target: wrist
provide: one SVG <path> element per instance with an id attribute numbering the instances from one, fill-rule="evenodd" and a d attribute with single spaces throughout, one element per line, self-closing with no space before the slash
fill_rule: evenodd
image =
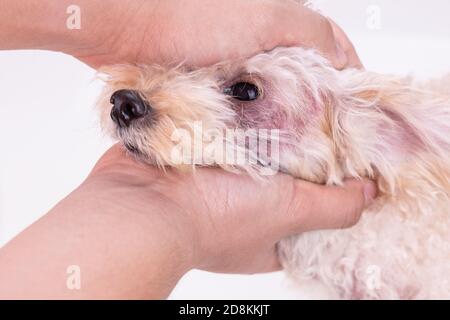
<path id="1" fill-rule="evenodd" d="M 196 243 L 190 219 L 183 210 L 159 193 L 153 191 L 153 187 L 148 185 L 148 178 L 143 186 L 138 178 L 123 172 L 116 172 L 108 170 L 89 177 L 75 192 L 73 196 L 74 206 L 79 204 L 86 215 L 91 215 L 94 211 L 109 220 L 118 221 L 110 226 L 123 246 L 130 247 L 124 249 L 129 256 L 138 255 L 140 259 L 128 259 L 131 268 L 136 268 L 138 263 L 142 264 L 140 270 L 144 270 L 144 274 L 139 276 L 148 283 L 147 292 L 151 295 L 145 298 L 166 298 L 183 275 L 195 267 L 195 253 Z M 108 239 L 96 239 L 107 243 Z M 122 252 L 121 248 L 116 248 L 117 252 Z"/>
<path id="2" fill-rule="evenodd" d="M 0 13 L 1 22 L 0 33 L 0 49 L 7 50 L 34 49 L 58 51 L 72 55 L 82 56 L 95 54 L 100 55 L 110 53 L 110 48 L 126 22 L 137 9 L 137 5 L 133 5 L 133 1 L 125 1 L 104 0 L 100 1 L 82 0 L 73 1 L 69 0 L 28 0 L 24 1 L 8 0 L 0 0 L 0 4 L 3 9 Z M 75 11 L 68 10 L 75 7 Z M 76 20 L 80 23 L 72 23 Z"/>
<path id="3" fill-rule="evenodd" d="M 73 30 L 64 47 L 59 50 L 80 60 L 95 68 L 108 64 L 127 63 L 137 63 L 143 60 L 141 56 L 145 52 L 146 61 L 150 64 L 158 53 L 153 49 L 159 46 L 154 40 L 159 38 L 156 28 L 162 20 L 156 11 L 158 7 L 162 6 L 159 1 L 151 0 L 145 1 L 123 0 L 119 1 L 111 0 L 94 1 L 90 0 L 85 0 L 82 9 L 82 26 L 80 30 Z"/>
<path id="4" fill-rule="evenodd" d="M 2 22 L 0 42 L 1 49 L 38 49 L 61 50 L 67 48 L 76 42 L 83 42 L 83 37 L 82 32 L 75 33 L 80 30 L 74 29 L 69 29 L 66 24 L 68 16 L 67 9 L 70 5 L 70 1 L 64 0 L 55 2 L 46 0 L 42 1 L 36 0 L 19 1 L 7 0 L 1 0 L 4 9 L 1 14 Z"/>

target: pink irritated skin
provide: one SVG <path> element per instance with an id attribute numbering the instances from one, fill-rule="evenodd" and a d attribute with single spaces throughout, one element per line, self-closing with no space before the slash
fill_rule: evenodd
<path id="1" fill-rule="evenodd" d="M 325 104 L 330 104 L 332 108 L 336 108 L 331 101 L 327 101 L 327 94 L 323 93 L 320 101 L 316 101 L 309 89 L 305 87 L 301 87 L 303 99 L 299 99 L 299 103 L 305 104 L 296 107 L 288 106 L 284 106 L 282 101 L 278 98 L 283 96 L 279 91 L 284 88 L 279 89 L 266 81 L 260 81 L 264 84 L 262 96 L 257 100 L 248 102 L 244 102 L 233 100 L 233 107 L 236 113 L 236 126 L 243 129 L 279 129 L 282 136 L 280 143 L 280 149 L 286 151 L 292 148 L 292 144 L 297 144 L 307 130 L 309 126 L 317 125 L 317 120 L 324 116 L 325 108 Z M 377 130 L 377 134 L 381 137 L 380 141 L 384 141 L 388 143 L 380 145 L 379 148 L 385 148 L 386 154 L 395 162 L 402 162 L 411 155 L 423 149 L 424 144 L 419 135 L 407 121 L 392 111 L 381 106 L 380 108 L 389 116 L 393 123 L 384 123 L 380 124 Z M 289 110 L 302 110 L 295 112 L 289 112 Z M 267 149 L 270 150 L 270 141 Z"/>
<path id="2" fill-rule="evenodd" d="M 290 106 L 284 106 L 282 101 L 275 100 L 274 97 L 279 97 L 283 94 L 278 94 L 276 89 L 265 81 L 263 95 L 257 100 L 246 102 L 242 102 L 237 100 L 233 101 L 233 108 L 236 113 L 236 123 L 237 127 L 245 129 L 277 129 L 284 132 L 288 132 L 291 130 L 298 133 L 304 131 L 309 123 L 316 119 L 323 112 L 323 108 L 316 103 L 312 95 L 307 92 L 304 94 L 307 98 L 306 106 L 300 106 L 306 111 L 304 115 L 299 113 L 287 112 L 286 110 L 297 109 Z"/>
<path id="3" fill-rule="evenodd" d="M 273 87 L 266 82 L 268 81 L 262 81 L 258 76 L 257 80 L 252 77 L 248 77 L 253 79 L 247 81 L 257 84 L 256 85 L 260 88 L 260 97 L 253 101 L 240 101 L 236 99 L 231 99 L 232 107 L 236 114 L 235 124 L 237 128 L 246 129 L 274 129 L 285 130 L 288 120 L 288 116 L 278 104 L 273 101 L 272 96 L 274 98 Z M 245 79 L 242 75 L 238 79 Z"/>
<path id="4" fill-rule="evenodd" d="M 288 124 L 288 115 L 276 104 L 267 99 L 261 100 L 263 101 L 236 103 L 234 106 L 236 113 L 236 118 L 237 126 L 244 129 L 274 129 L 285 130 Z"/>
<path id="5" fill-rule="evenodd" d="M 394 152 L 402 158 L 406 157 L 409 154 L 417 152 L 419 150 L 424 148 L 424 144 L 420 137 L 408 123 L 397 114 L 388 110 L 384 109 L 384 112 L 394 121 L 394 125 L 389 124 L 385 123 L 380 124 L 377 133 L 384 138 L 382 140 L 387 141 L 387 145 L 391 147 L 390 150 L 385 150 L 389 153 Z M 380 146 L 381 149 L 384 146 Z"/>
<path id="6" fill-rule="evenodd" d="M 299 103 L 304 103 L 305 105 L 295 107 L 289 106 L 284 106 L 282 101 L 273 99 L 276 97 L 282 97 L 282 94 L 278 93 L 276 88 L 266 81 L 261 81 L 264 85 L 263 93 L 259 99 L 253 101 L 245 102 L 234 100 L 232 106 L 236 113 L 236 127 L 242 129 L 264 129 L 268 130 L 270 135 L 270 130 L 279 130 L 280 141 L 278 143 L 279 152 L 291 150 L 293 145 L 297 144 L 301 138 L 302 133 L 306 131 L 309 125 L 313 125 L 318 118 L 323 114 L 324 107 L 320 106 L 306 88 L 298 89 L 306 91 L 302 96 L 306 97 L 307 102 L 299 101 Z M 259 141 L 258 147 L 262 143 L 266 143 L 266 156 L 271 160 L 272 152 L 272 145 L 269 137 L 269 141 Z M 294 109 L 307 110 L 302 112 L 288 112 L 288 110 L 296 110 Z M 249 147 L 248 140 L 246 142 L 247 149 Z"/>

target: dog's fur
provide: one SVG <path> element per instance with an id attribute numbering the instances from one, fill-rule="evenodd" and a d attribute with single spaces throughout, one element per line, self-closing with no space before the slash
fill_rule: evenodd
<path id="1" fill-rule="evenodd" d="M 337 71 L 315 51 L 298 48 L 279 48 L 269 53 L 260 54 L 247 60 L 226 62 L 198 70 L 152 66 L 116 65 L 105 69 L 107 85 L 100 102 L 104 127 L 121 140 L 142 160 L 155 165 L 181 167 L 170 157 L 175 144 L 172 134 L 175 128 L 191 129 L 189 124 L 202 120 L 203 130 L 222 131 L 227 128 L 278 128 L 282 130 L 280 141 L 280 169 L 296 177 L 319 183 L 341 184 L 345 178 L 371 177 L 377 181 L 381 196 L 364 214 L 360 222 L 350 229 L 307 233 L 284 240 L 278 246 L 284 267 L 297 281 L 319 283 L 327 290 L 329 298 L 450 298 L 450 221 L 449 217 L 450 165 L 450 78 L 427 84 L 418 84 L 411 79 L 383 75 L 356 69 Z M 111 94 L 120 88 L 137 90 L 153 107 L 151 116 L 139 120 L 129 128 L 117 128 L 109 118 Z M 263 92 L 261 99 L 250 102 L 238 102 L 223 93 L 223 87 L 241 80 L 258 84 Z M 243 169 L 254 175 L 259 173 L 253 165 L 244 165 Z M 218 163 L 213 159 L 202 159 L 203 163 Z M 228 170 L 237 166 L 218 164 Z M 198 158 L 193 164 L 201 164 Z"/>

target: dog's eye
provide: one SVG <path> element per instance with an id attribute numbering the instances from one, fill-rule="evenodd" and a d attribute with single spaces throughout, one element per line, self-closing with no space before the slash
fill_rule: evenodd
<path id="1" fill-rule="evenodd" d="M 242 101 L 250 101 L 255 100 L 259 97 L 260 93 L 259 88 L 253 84 L 246 82 L 239 82 L 229 87 L 224 90 L 224 93 L 231 96 L 236 99 Z"/>

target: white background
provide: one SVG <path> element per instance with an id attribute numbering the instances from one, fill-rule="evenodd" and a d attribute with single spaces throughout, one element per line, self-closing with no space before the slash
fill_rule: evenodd
<path id="1" fill-rule="evenodd" d="M 44 214 L 83 180 L 96 160 L 111 143 L 100 131 L 94 105 L 101 86 L 100 82 L 95 80 L 95 72 L 71 57 L 56 53 L 29 51 L 0 52 L 0 246 Z M 347 32 L 354 43 L 366 67 L 371 70 L 388 73 L 412 74 L 422 78 L 438 76 L 450 71 L 450 2 L 446 0 L 382 0 L 317 0 L 318 5 L 324 13 L 334 18 Z M 185 276 L 172 294 L 171 298 L 238 298 L 281 298 L 289 296 L 288 284 L 282 273 L 250 276 L 220 275 L 194 271 Z M 369 14 L 380 8 L 380 29 L 372 29 Z"/>

